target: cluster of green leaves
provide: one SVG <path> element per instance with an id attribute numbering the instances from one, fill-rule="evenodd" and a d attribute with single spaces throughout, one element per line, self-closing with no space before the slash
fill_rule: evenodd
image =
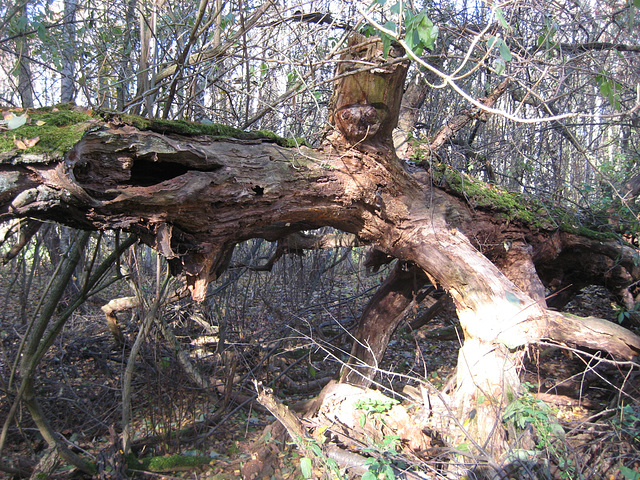
<path id="1" fill-rule="evenodd" d="M 399 403 L 397 400 L 389 398 L 379 399 L 381 398 L 367 398 L 356 401 L 354 408 L 363 412 L 360 419 L 360 426 L 364 427 L 367 417 L 375 413 L 379 414 L 387 412 L 395 405 Z"/>
<path id="2" fill-rule="evenodd" d="M 555 456 L 556 464 L 560 471 L 560 478 L 575 478 L 576 468 L 572 459 L 567 455 L 568 451 L 565 440 L 565 432 L 562 426 L 556 420 L 553 409 L 543 401 L 535 398 L 530 392 L 533 386 L 526 381 L 522 386 L 522 394 L 508 405 L 503 414 L 503 421 L 512 423 L 519 429 L 523 431 L 531 426 L 536 436 L 537 442 L 536 447 L 539 451 L 518 450 L 514 451 L 515 456 L 521 458 L 525 457 L 532 458 L 537 458 L 542 451 Z"/>
<path id="3" fill-rule="evenodd" d="M 400 437 L 396 435 L 389 435 L 384 437 L 380 443 L 371 447 L 364 448 L 363 451 L 373 455 L 366 459 L 365 464 L 369 469 L 361 476 L 362 480 L 395 480 L 395 475 L 391 460 L 390 458 L 397 454 L 397 451 L 400 445 Z"/>
<path id="4" fill-rule="evenodd" d="M 626 404 L 619 407 L 618 412 L 611 422 L 615 430 L 619 435 L 631 440 L 632 443 L 640 444 L 640 409 L 636 406 Z M 619 470 L 625 480 L 640 480 L 640 473 L 637 469 L 633 469 L 620 464 Z"/>
<path id="5" fill-rule="evenodd" d="M 608 100 L 609 104 L 617 111 L 619 111 L 621 107 L 621 98 L 620 94 L 624 88 L 621 84 L 615 81 L 610 75 L 605 72 L 600 73 L 602 74 L 596 75 L 595 80 L 601 95 Z"/>
<path id="6" fill-rule="evenodd" d="M 508 405 L 503 414 L 503 421 L 514 425 L 523 432 L 526 428 L 532 427 L 537 439 L 536 450 L 514 450 L 511 455 L 521 460 L 537 458 L 543 453 L 549 454 L 555 457 L 556 464 L 560 472 L 559 477 L 564 479 L 575 478 L 576 470 L 573 460 L 569 457 L 565 438 L 565 432 L 562 426 L 556 420 L 553 409 L 543 401 L 535 398 L 530 392 L 533 386 L 526 381 L 522 386 L 522 394 Z"/>
<path id="7" fill-rule="evenodd" d="M 631 405 L 625 405 L 620 407 L 619 406 L 619 411 L 615 418 L 612 421 L 614 428 L 621 434 L 627 437 L 631 438 L 632 442 L 640 443 L 640 409 Z"/>
<path id="8" fill-rule="evenodd" d="M 379 442 L 363 449 L 363 452 L 370 454 L 364 464 L 369 468 L 362 477 L 363 480 L 375 480 L 379 479 L 394 480 L 395 476 L 392 459 L 397 453 L 400 446 L 400 437 L 396 435 L 387 435 Z M 397 400 L 390 398 L 364 398 L 356 402 L 354 406 L 358 410 L 362 410 L 362 414 L 360 418 L 360 426 L 364 427 L 367 418 L 375 414 L 382 414 L 387 412 L 395 405 L 399 403 Z"/>
<path id="9" fill-rule="evenodd" d="M 534 428 L 537 438 L 537 448 L 546 449 L 555 449 L 553 442 L 558 439 L 563 439 L 565 434 L 564 430 L 555 419 L 552 408 L 543 401 L 536 398 L 530 393 L 532 385 L 526 382 L 522 386 L 523 390 L 522 394 L 508 405 L 503 414 L 503 421 L 508 422 L 513 422 L 515 426 L 521 430 L 525 429 L 530 425 Z"/>
<path id="10" fill-rule="evenodd" d="M 438 26 L 431 21 L 424 11 L 414 15 L 408 11 L 405 15 L 405 26 L 406 30 L 405 39 L 407 44 L 413 52 L 419 55 L 423 52 L 425 48 L 433 51 L 439 32 Z"/>
<path id="11" fill-rule="evenodd" d="M 327 440 L 324 436 L 325 428 L 320 429 L 317 439 L 302 439 L 298 438 L 296 443 L 299 445 L 306 444 L 307 449 L 311 452 L 314 457 L 321 462 L 328 472 L 330 472 L 332 478 L 336 480 L 342 480 L 346 478 L 334 459 L 327 457 L 323 451 L 321 445 Z M 313 460 L 308 456 L 300 457 L 300 468 L 303 478 L 310 479 L 314 477 L 313 466 Z"/>
<path id="12" fill-rule="evenodd" d="M 415 13 L 410 9 L 406 8 L 406 2 L 398 1 L 389 7 L 389 11 L 397 16 L 399 21 L 388 20 L 383 26 L 387 29 L 398 34 L 398 27 L 401 20 L 403 24 L 405 33 L 404 36 L 406 43 L 415 55 L 421 55 L 426 48 L 432 52 L 439 34 L 439 29 L 428 16 L 425 10 Z M 383 42 L 383 49 L 386 56 L 392 43 L 397 38 L 395 38 L 383 32 L 379 32 Z M 388 0 L 374 0 L 373 5 L 377 4 L 381 6 L 386 4 Z M 374 33 L 374 28 L 365 29 L 365 33 Z"/>
<path id="13" fill-rule="evenodd" d="M 640 308 L 640 304 L 636 303 L 631 309 L 627 309 L 624 305 L 617 304 L 613 307 L 616 314 L 616 319 L 619 324 L 621 324 L 627 320 L 633 315 L 637 315 Z"/>

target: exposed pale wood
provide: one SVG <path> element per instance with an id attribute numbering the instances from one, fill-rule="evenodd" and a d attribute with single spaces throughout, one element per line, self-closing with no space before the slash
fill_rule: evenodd
<path id="1" fill-rule="evenodd" d="M 625 287 L 640 277 L 633 253 L 614 243 L 534 229 L 496 217 L 495 212 L 472 210 L 461 200 L 433 185 L 426 172 L 411 172 L 398 162 L 391 141 L 391 129 L 395 124 L 405 63 L 385 60 L 380 43 L 368 43 L 355 49 L 353 55 L 368 54 L 366 61 L 377 66 L 364 76 L 340 77 L 335 94 L 331 117 L 337 128 L 327 134 L 321 148 L 284 148 L 266 139 L 244 140 L 141 130 L 118 120 L 96 123 L 63 159 L 40 157 L 18 152 L 3 154 L 0 175 L 0 214 L 2 219 L 17 217 L 53 220 L 84 229 L 127 229 L 169 256 L 173 271 L 184 273 L 194 299 L 203 299 L 209 285 L 226 267 L 235 244 L 250 238 L 281 239 L 293 233 L 328 226 L 356 235 L 359 242 L 374 244 L 381 252 L 421 269 L 431 282 L 447 291 L 454 302 L 466 340 L 460 352 L 455 396 L 458 418 L 467 418 L 481 395 L 492 399 L 470 427 L 479 448 L 486 441 L 501 446 L 500 419 L 496 406 L 503 405 L 509 391 L 518 391 L 517 365 L 520 347 L 543 338 L 568 337 L 577 344 L 596 345 L 595 339 L 605 334 L 608 340 L 597 345 L 625 359 L 639 353 L 640 340 L 625 329 L 594 329 L 591 335 L 581 336 L 575 333 L 594 324 L 593 320 L 567 319 L 548 311 L 529 287 L 511 282 L 492 261 L 504 254 L 504 241 L 522 240 L 533 247 L 532 262 L 540 273 L 544 263 L 578 266 L 586 251 L 602 261 L 581 266 L 596 275 L 606 270 L 610 284 Z M 383 344 L 386 332 L 376 326 L 374 337 L 363 342 Z M 341 118 L 342 127 L 334 121 L 340 111 L 352 112 Z M 400 290 L 397 311 L 408 298 Z M 541 277 L 554 279 L 558 274 L 551 270 Z M 563 329 L 572 322 L 581 328 Z M 374 108 L 373 124 L 367 120 Z"/>

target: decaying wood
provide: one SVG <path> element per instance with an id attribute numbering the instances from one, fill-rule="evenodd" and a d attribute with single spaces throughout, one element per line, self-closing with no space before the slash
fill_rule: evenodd
<path id="1" fill-rule="evenodd" d="M 320 148 L 286 148 L 267 138 L 242 139 L 139 129 L 115 117 L 95 123 L 62 160 L 31 156 L 17 151 L 3 156 L 0 172 L 0 218 L 31 218 L 56 221 L 84 229 L 126 229 L 167 256 L 173 272 L 184 274 L 193 299 L 204 300 L 208 285 L 225 271 L 235 244 L 254 237 L 276 241 L 294 233 L 329 226 L 355 235 L 360 243 L 374 245 L 380 252 L 420 271 L 434 285 L 447 291 L 455 306 L 465 338 L 459 357 L 454 407 L 457 418 L 467 418 L 477 410 L 468 432 L 480 445 L 491 444 L 500 449 L 503 439 L 499 409 L 519 387 L 518 368 L 523 345 L 557 336 L 580 345 L 603 349 L 618 357 L 630 360 L 640 354 L 640 339 L 628 331 L 597 320 L 563 316 L 545 308 L 539 283 L 523 283 L 533 264 L 545 285 L 569 281 L 547 264 L 573 266 L 580 273 L 589 267 L 592 276 L 604 273 L 608 284 L 625 289 L 640 277 L 640 268 L 633 263 L 636 251 L 629 247 L 559 232 L 557 228 L 537 229 L 498 217 L 493 211 L 472 209 L 461 199 L 434 184 L 426 171 L 412 171 L 398 161 L 390 136 L 395 125 L 407 66 L 399 50 L 384 58 L 381 43 L 356 37 L 340 66 L 339 76 L 331 107 L 330 128 Z M 386 330 L 379 325 L 366 329 L 372 338 L 357 338 L 362 345 L 377 345 L 375 349 L 384 351 Z M 381 299 L 402 299 L 388 310 L 393 320 L 412 298 L 407 287 Z M 520 258 L 511 258 L 505 244 L 520 246 Z M 584 253 L 588 251 L 600 261 L 584 265 Z M 512 282 L 495 264 L 515 272 Z M 372 66 L 362 72 L 355 68 L 362 61 Z M 478 406 L 478 397 L 491 399 Z"/>
<path id="2" fill-rule="evenodd" d="M 124 342 L 124 337 L 117 318 L 117 313 L 126 310 L 137 308 L 141 306 L 141 299 L 137 296 L 129 296 L 112 299 L 108 303 L 103 305 L 101 309 L 105 315 L 107 326 L 117 344 L 120 345 Z M 165 305 L 175 302 L 187 296 L 187 290 L 181 290 L 168 297 L 162 304 Z"/>
<path id="3" fill-rule="evenodd" d="M 313 445 L 318 446 L 317 441 L 313 439 L 302 423 L 301 419 L 290 409 L 276 398 L 271 390 L 263 387 L 260 383 L 256 381 L 255 386 L 258 394 L 257 401 L 269 410 L 274 417 L 283 425 L 290 437 L 304 456 L 313 461 L 316 466 L 322 465 L 323 455 L 319 452 L 318 448 L 312 448 Z"/>
<path id="4" fill-rule="evenodd" d="M 261 404 L 285 427 L 291 438 L 298 446 L 304 454 L 314 457 L 314 453 L 308 451 L 309 445 L 311 438 L 297 415 L 285 405 L 274 397 L 273 391 L 264 387 L 256 381 L 255 386 L 258 394 L 257 401 Z"/>
<path id="5" fill-rule="evenodd" d="M 347 50 L 337 67 L 333 94 L 330 104 L 329 120 L 332 125 L 336 126 L 348 142 L 355 143 L 365 141 L 390 142 L 392 131 L 396 127 L 402 98 L 402 92 L 409 62 L 403 60 L 404 50 L 398 45 L 392 45 L 387 56 L 383 55 L 379 41 L 375 38 L 368 38 L 358 34 L 350 36 Z M 362 67 L 370 66 L 375 68 L 367 69 Z"/>
<path id="6" fill-rule="evenodd" d="M 117 312 L 130 309 L 135 308 L 140 306 L 140 300 L 135 296 L 130 296 L 128 297 L 122 297 L 110 300 L 109 302 L 101 307 L 102 310 L 105 315 L 107 326 L 117 345 L 120 345 L 124 343 L 124 337 L 117 318 Z"/>
<path id="7" fill-rule="evenodd" d="M 376 390 L 366 389 L 342 383 L 333 382 L 324 389 L 319 408 L 314 417 L 310 419 L 310 423 L 329 427 L 325 433 L 328 443 L 323 450 L 343 466 L 352 468 L 351 473 L 358 473 L 362 463 L 362 456 L 350 456 L 346 449 L 361 451 L 363 446 L 375 449 L 381 445 L 384 439 L 394 435 L 398 437 L 397 452 L 409 457 L 431 448 L 431 438 L 422 431 L 423 425 L 407 411 L 407 406 L 400 404 Z M 336 449 L 335 444 L 341 445 L 342 449 Z M 379 411 L 374 411 L 367 407 L 375 407 Z"/>

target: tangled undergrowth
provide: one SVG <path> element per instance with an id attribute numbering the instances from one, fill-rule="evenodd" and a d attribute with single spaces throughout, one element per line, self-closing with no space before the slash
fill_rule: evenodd
<path id="1" fill-rule="evenodd" d="M 331 432 L 325 427 L 313 430 L 313 443 L 324 463 L 305 455 L 285 433 L 273 429 L 275 419 L 256 399 L 255 381 L 272 388 L 275 398 L 292 406 L 308 403 L 337 373 L 350 352 L 350 329 L 382 276 L 364 274 L 356 254 L 348 254 L 340 271 L 321 283 L 317 280 L 323 268 L 341 258 L 327 253 L 315 257 L 316 266 L 292 257 L 271 274 L 233 269 L 206 303 L 197 305 L 185 300 L 165 306 L 161 314 L 175 334 L 181 348 L 208 383 L 207 389 L 197 385 L 159 329 L 151 328 L 136 361 L 132 389 L 132 455 L 119 459 L 123 376 L 130 350 L 140 324 L 140 312 L 133 311 L 128 319 L 120 313 L 125 341 L 119 346 L 109 332 L 99 306 L 111 297 L 129 293 L 122 287 L 115 287 L 80 308 L 42 361 L 37 376 L 37 394 L 46 417 L 67 445 L 96 464 L 96 478 L 188 478 L 209 479 L 240 478 L 262 444 L 274 446 L 277 452 L 260 478 L 287 479 L 318 478 L 324 474 L 338 478 L 345 473 L 322 447 Z M 635 372 L 588 352 L 578 352 L 564 345 L 543 344 L 530 347 L 522 374 L 527 389 L 505 409 L 503 419 L 509 433 L 509 457 L 497 460 L 503 479 L 569 478 L 637 480 L 640 467 L 640 393 Z M 455 314 L 450 307 L 421 329 L 413 331 L 404 325 L 395 333 L 375 381 L 378 389 L 388 400 L 372 400 L 367 397 L 357 405 L 359 427 L 389 425 L 385 417 L 397 401 L 419 422 L 421 388 L 444 395 L 452 385 L 460 334 L 455 328 Z M 474 456 L 463 444 L 450 445 L 441 431 L 422 428 L 427 444 L 408 451 L 398 432 L 389 432 L 378 438 L 362 436 L 359 451 L 344 449 L 340 455 L 354 454 L 363 478 L 490 478 L 487 459 Z M 3 467 L 18 478 L 47 456 L 46 445 L 26 411 L 19 412 L 3 453 Z M 2 386 L 0 416 L 4 419 L 12 402 L 6 391 L 12 362 L 27 325 L 19 321 L 32 306 L 15 297 L 2 314 Z M 616 319 L 607 292 L 591 288 L 573 302 L 574 311 Z M 83 477 L 60 461 L 47 478 Z M 6 299 L 16 290 L 10 275 L 3 275 L 2 288 Z M 407 320 L 421 313 L 417 306 Z"/>

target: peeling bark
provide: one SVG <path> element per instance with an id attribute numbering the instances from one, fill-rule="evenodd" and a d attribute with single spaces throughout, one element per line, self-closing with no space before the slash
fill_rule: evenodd
<path id="1" fill-rule="evenodd" d="M 538 229 L 499 218 L 494 212 L 471 210 L 461 200 L 432 184 L 426 172 L 411 172 L 397 160 L 390 136 L 396 122 L 407 63 L 383 58 L 380 43 L 355 39 L 352 51 L 340 63 L 340 72 L 354 74 L 338 78 L 330 117 L 333 127 L 319 149 L 282 147 L 267 139 L 240 139 L 142 130 L 117 119 L 95 123 L 61 161 L 15 152 L 3 157 L 0 172 L 0 217 L 51 220 L 86 229 L 123 229 L 136 233 L 140 239 L 167 255 L 174 273 L 183 272 L 194 299 L 203 299 L 208 286 L 227 266 L 235 244 L 254 237 L 275 241 L 297 232 L 328 226 L 356 235 L 359 242 L 372 244 L 386 255 L 416 267 L 431 283 L 446 290 L 454 302 L 465 338 L 460 350 L 455 401 L 458 418 L 470 418 L 473 411 L 483 412 L 470 423 L 472 437 L 478 446 L 488 443 L 499 449 L 504 443 L 498 410 L 519 387 L 517 369 L 521 347 L 544 338 L 569 338 L 577 344 L 607 349 L 611 354 L 629 360 L 640 353 L 640 339 L 629 332 L 590 320 L 564 317 L 545 308 L 539 283 L 534 281 L 532 264 L 547 285 L 561 274 L 550 267 L 557 263 L 591 269 L 593 275 L 607 271 L 607 283 L 624 289 L 640 276 L 631 247 Z M 375 352 L 382 352 L 399 313 L 412 298 L 411 275 L 404 286 L 392 281 L 371 309 L 374 315 L 363 319 L 362 331 L 372 333 L 362 344 L 376 345 Z M 361 56 L 376 67 L 360 72 L 355 67 Z M 589 250 L 602 261 L 584 266 L 584 253 Z M 506 241 L 517 244 L 512 254 L 503 247 Z M 370 329 L 367 318 L 379 318 Z M 369 359 L 367 350 L 355 354 Z M 386 317 L 386 331 L 378 323 Z M 495 265 L 501 265 L 512 280 Z"/>

